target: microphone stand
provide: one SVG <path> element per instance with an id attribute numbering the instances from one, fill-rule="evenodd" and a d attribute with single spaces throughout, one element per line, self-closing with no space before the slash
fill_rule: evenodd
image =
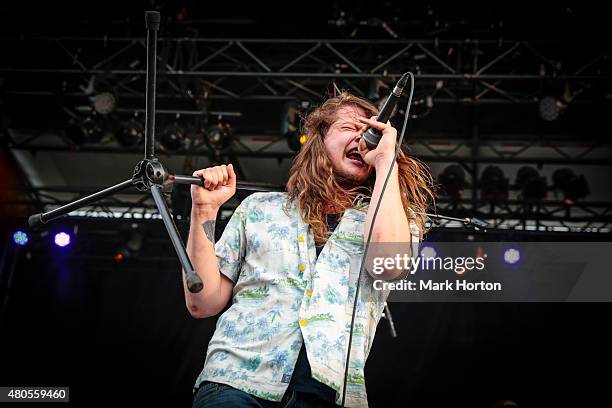
<path id="1" fill-rule="evenodd" d="M 382 317 L 386 318 L 389 324 L 389 326 L 390 334 L 392 338 L 396 338 L 398 337 L 391 312 L 387 302 L 385 302 L 384 310 L 382 316 Z"/>
<path id="2" fill-rule="evenodd" d="M 438 226 L 440 225 L 440 220 L 455 221 L 463 223 L 467 227 L 471 227 L 477 230 L 481 230 L 485 232 L 488 225 L 487 221 L 475 217 L 469 218 L 470 217 L 462 218 L 458 218 L 440 215 L 436 214 L 422 213 L 417 214 L 425 215 L 430 219 L 431 219 L 434 224 Z"/>
<path id="3" fill-rule="evenodd" d="M 47 212 L 35 214 L 29 217 L 28 222 L 31 227 L 38 226 L 103 198 L 133 187 L 143 192 L 150 192 L 156 205 L 183 269 L 188 289 L 191 293 L 196 293 L 202 290 L 203 283 L 200 277 L 194 269 L 188 256 L 183 242 L 171 215 L 163 195 L 171 192 L 174 184 L 192 184 L 204 186 L 204 178 L 171 174 L 167 169 L 154 155 L 155 139 L 155 102 L 156 80 L 156 50 L 157 34 L 160 24 L 160 12 L 146 11 L 145 16 L 147 35 L 146 109 L 145 146 L 144 159 L 136 164 L 131 178 L 117 184 Z M 278 187 L 266 184 L 238 182 L 237 189 L 260 191 L 279 191 Z"/>

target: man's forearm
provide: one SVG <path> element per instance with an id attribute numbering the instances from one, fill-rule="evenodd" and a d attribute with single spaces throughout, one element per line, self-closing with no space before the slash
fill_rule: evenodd
<path id="1" fill-rule="evenodd" d="M 402 244 L 402 246 L 392 245 L 392 247 L 381 245 L 373 245 L 372 251 L 368 257 L 376 258 L 381 257 L 394 257 L 398 254 L 412 256 L 411 249 L 411 238 L 410 226 L 401 199 L 401 191 L 399 184 L 397 164 L 395 164 L 384 192 L 374 225 L 371 239 L 371 243 L 395 243 Z M 374 212 L 381 195 L 386 176 L 389 170 L 390 164 L 383 164 L 376 167 L 376 180 L 367 216 L 365 228 L 365 240 L 368 236 Z M 381 275 L 372 275 L 375 279 L 392 280 L 402 276 L 403 270 L 385 270 Z M 401 248 L 405 248 L 405 254 Z"/>
<path id="2" fill-rule="evenodd" d="M 189 257 L 196 272 L 202 279 L 204 283 L 203 290 L 197 293 L 188 292 L 185 276 L 183 272 L 183 282 L 187 307 L 194 317 L 204 317 L 216 314 L 224 307 L 227 300 L 221 294 L 222 277 L 220 275 L 216 257 L 214 243 L 215 225 L 217 210 L 201 210 L 193 209 L 191 213 L 191 219 L 189 236 L 186 248 Z"/>
<path id="3" fill-rule="evenodd" d="M 397 163 L 393 169 L 383 195 L 381 204 L 377 214 L 372 235 L 371 242 L 389 242 L 404 243 L 411 242 L 410 227 L 401 199 L 401 192 L 399 184 Z M 374 212 L 380 198 L 385 178 L 389 170 L 390 164 L 385 163 L 376 166 L 376 179 L 366 221 L 365 229 L 366 239 L 369 233 Z"/>

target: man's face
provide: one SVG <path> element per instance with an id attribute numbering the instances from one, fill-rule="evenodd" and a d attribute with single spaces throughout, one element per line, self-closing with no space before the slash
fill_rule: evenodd
<path id="1" fill-rule="evenodd" d="M 337 119 L 330 127 L 324 138 L 324 143 L 329 159 L 331 160 L 334 172 L 342 178 L 346 179 L 352 184 L 361 184 L 368 179 L 374 167 L 365 164 L 358 152 L 357 148 L 361 135 L 368 128 L 357 120 L 357 116 L 366 117 L 365 111 L 361 108 L 353 106 L 342 106 L 337 113 Z"/>

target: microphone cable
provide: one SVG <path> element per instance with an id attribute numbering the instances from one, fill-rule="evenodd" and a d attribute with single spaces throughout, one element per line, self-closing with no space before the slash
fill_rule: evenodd
<path id="1" fill-rule="evenodd" d="M 396 160 L 401 148 L 407 124 L 415 86 L 414 81 L 414 76 L 410 71 L 403 75 L 409 75 L 411 82 L 410 92 L 405 112 L 404 121 L 393 160 L 385 179 L 378 202 L 375 209 L 369 231 L 356 283 L 355 299 L 354 299 L 349 336 L 348 343 L 348 350 L 346 360 L 343 384 L 343 391 L 341 405 L 344 408 L 346 395 L 348 374 L 350 360 L 350 356 L 357 303 L 359 296 L 360 283 L 369 246 L 377 215 L 393 168 L 397 164 Z M 411 242 L 412 245 L 412 237 Z"/>

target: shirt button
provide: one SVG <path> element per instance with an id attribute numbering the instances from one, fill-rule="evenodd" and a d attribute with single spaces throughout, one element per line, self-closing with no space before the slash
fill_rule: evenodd
<path id="1" fill-rule="evenodd" d="M 304 264 L 300 264 L 299 266 L 299 270 L 302 271 L 306 270 L 305 269 L 305 265 Z"/>
<path id="2" fill-rule="evenodd" d="M 313 291 L 311 290 L 307 290 L 306 293 L 307 296 L 310 297 L 312 296 Z"/>
<path id="3" fill-rule="evenodd" d="M 302 326 L 306 326 L 308 323 L 309 322 L 305 319 L 301 319 L 300 321 L 299 319 L 299 324 Z"/>
<path id="4" fill-rule="evenodd" d="M 301 234 L 299 237 L 298 235 L 298 242 L 304 242 L 304 238 Z"/>

